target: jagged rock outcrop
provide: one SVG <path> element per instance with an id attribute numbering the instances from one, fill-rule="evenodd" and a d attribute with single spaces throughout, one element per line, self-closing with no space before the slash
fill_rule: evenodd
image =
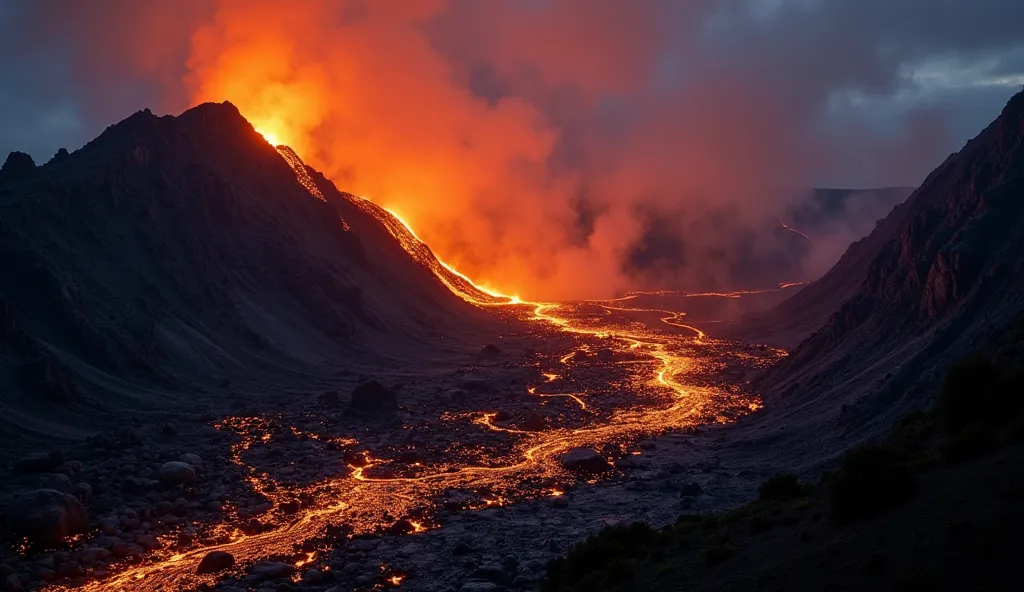
<path id="1" fill-rule="evenodd" d="M 771 313 L 781 322 L 801 303 L 811 307 L 814 298 L 844 298 L 815 332 L 805 339 L 788 358 L 759 379 L 770 409 L 807 429 L 827 429 L 846 435 L 836 440 L 836 448 L 884 429 L 907 412 L 929 404 L 946 363 L 973 350 L 1024 309 L 1024 193 L 1024 92 L 1011 99 L 998 118 L 959 152 L 952 155 L 866 239 L 854 244 L 832 270 Z"/>

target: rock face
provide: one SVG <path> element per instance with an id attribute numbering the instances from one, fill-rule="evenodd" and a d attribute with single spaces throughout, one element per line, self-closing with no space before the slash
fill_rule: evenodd
<path id="1" fill-rule="evenodd" d="M 177 461 L 170 461 L 162 465 L 157 472 L 157 479 L 162 485 L 170 487 L 175 485 L 192 483 L 195 479 L 196 475 L 195 470 L 192 465 L 185 462 Z"/>
<path id="2" fill-rule="evenodd" d="M 356 387 L 351 394 L 351 400 L 346 412 L 353 415 L 371 415 L 386 414 L 396 411 L 399 407 L 394 393 L 375 380 L 369 380 Z"/>
<path id="3" fill-rule="evenodd" d="M 12 531 L 36 543 L 47 545 L 57 545 L 69 536 L 87 531 L 89 524 L 89 517 L 83 505 L 75 496 L 59 491 L 47 489 L 40 489 L 15 496 L 5 511 Z"/>
<path id="4" fill-rule="evenodd" d="M 790 299 L 794 302 L 806 302 L 805 294 L 814 294 L 814 300 L 833 300 L 834 293 L 844 296 L 824 322 L 787 357 L 754 385 L 780 414 L 792 408 L 795 422 L 811 418 L 806 430 L 833 429 L 862 439 L 887 430 L 897 419 L 928 404 L 949 362 L 968 354 L 1013 323 L 1024 308 L 1024 200 L 1024 92 L 1013 96 L 997 119 L 939 167 L 865 239 L 852 245 L 834 269 Z M 794 304 L 785 301 L 774 314 L 784 321 Z M 801 440 L 800 425 L 793 425 L 792 436 Z"/>
<path id="5" fill-rule="evenodd" d="M 560 459 L 560 464 L 564 469 L 588 472 L 601 472 L 610 470 L 611 466 L 605 458 L 596 451 L 590 448 L 574 448 L 565 453 Z"/>
<path id="6" fill-rule="evenodd" d="M 21 180 L 30 176 L 35 172 L 36 166 L 31 156 L 25 153 L 15 151 L 9 154 L 0 171 L 0 182 Z"/>

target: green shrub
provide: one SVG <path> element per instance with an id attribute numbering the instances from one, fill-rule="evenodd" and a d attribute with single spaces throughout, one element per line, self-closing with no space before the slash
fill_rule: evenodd
<path id="1" fill-rule="evenodd" d="M 780 473 L 773 476 L 760 485 L 759 490 L 759 497 L 760 501 L 771 501 L 791 499 L 806 496 L 806 487 L 800 483 L 796 475 L 791 473 Z"/>
<path id="2" fill-rule="evenodd" d="M 1024 413 L 1024 367 L 999 368 L 986 359 L 974 357 L 962 360 L 952 365 L 945 379 L 940 396 L 939 408 L 944 425 L 948 433 L 955 434 L 971 425 L 1001 426 L 1011 423 Z"/>
<path id="3" fill-rule="evenodd" d="M 911 496 L 914 488 L 914 475 L 910 468 L 899 460 L 895 452 L 888 448 L 875 445 L 866 445 L 849 450 L 843 458 L 840 468 L 831 479 L 829 494 L 830 507 L 833 518 L 840 522 L 847 522 L 874 514 L 898 504 Z"/>
<path id="4" fill-rule="evenodd" d="M 993 428 L 977 424 L 973 424 L 963 428 L 957 433 L 949 436 L 948 440 L 942 445 L 942 454 L 946 461 L 950 463 L 962 462 L 980 457 L 996 446 L 996 440 L 993 433 Z"/>
<path id="5" fill-rule="evenodd" d="M 704 556 L 705 563 L 710 566 L 716 565 L 732 557 L 735 553 L 735 547 L 727 543 L 710 545 L 705 551 Z"/>
<path id="6" fill-rule="evenodd" d="M 939 401 L 939 407 L 943 422 L 948 432 L 954 433 L 971 423 L 982 421 L 993 411 L 985 404 L 997 380 L 997 370 L 990 360 L 978 357 L 970 357 L 952 364 L 944 380 Z"/>
<path id="7" fill-rule="evenodd" d="M 638 522 L 628 525 L 620 525 L 607 527 L 571 548 L 564 558 L 557 559 L 549 563 L 545 582 L 542 589 L 546 591 L 569 590 L 586 590 L 599 588 L 606 584 L 622 582 L 631 578 L 635 561 L 649 556 L 656 547 L 665 544 L 670 535 L 653 530 L 646 524 Z"/>

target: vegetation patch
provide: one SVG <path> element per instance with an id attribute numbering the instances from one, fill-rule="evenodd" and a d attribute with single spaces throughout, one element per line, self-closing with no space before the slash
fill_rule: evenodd
<path id="1" fill-rule="evenodd" d="M 645 523 L 637 523 L 607 527 L 569 550 L 565 557 L 554 560 L 548 565 L 547 578 L 542 589 L 546 591 L 579 591 L 600 589 L 626 581 L 632 577 L 636 561 L 650 559 L 657 560 L 663 558 L 664 548 L 673 542 L 671 537 L 665 533 L 653 529 Z"/>
<path id="2" fill-rule="evenodd" d="M 849 522 L 881 512 L 910 498 L 914 489 L 914 474 L 910 467 L 901 461 L 896 452 L 886 446 L 866 445 L 851 449 L 843 458 L 840 469 L 834 474 L 829 485 L 829 502 L 833 518 L 839 522 Z"/>
<path id="3" fill-rule="evenodd" d="M 809 492 L 809 486 L 801 483 L 795 474 L 789 473 L 780 473 L 773 476 L 760 485 L 759 490 L 759 501 L 773 501 L 794 499 L 806 496 Z"/>

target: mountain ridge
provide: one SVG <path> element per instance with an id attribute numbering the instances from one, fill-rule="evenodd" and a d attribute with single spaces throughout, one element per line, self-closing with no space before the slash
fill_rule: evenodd
<path id="1" fill-rule="evenodd" d="M 51 433 L 85 434 L 105 409 L 164 409 L 187 391 L 225 392 L 242 387 L 268 389 L 287 375 L 311 373 L 320 377 L 355 373 L 355 367 L 397 363 L 403 348 L 428 350 L 440 342 L 458 346 L 457 334 L 489 323 L 476 307 L 453 295 L 421 261 L 413 260 L 383 224 L 328 182 L 318 183 L 326 201 L 317 200 L 297 179 L 295 171 L 229 103 L 206 103 L 174 117 L 140 111 L 110 127 L 78 151 L 59 154 L 41 167 L 14 153 L 0 178 L 0 255 L 9 263 L 0 274 L 0 379 L 6 387 L 0 403 L 5 412 L 4 432 L 21 437 Z"/>
<path id="2" fill-rule="evenodd" d="M 1024 92 L 1014 95 L 996 120 L 934 170 L 915 192 L 878 225 L 872 234 L 851 246 L 832 271 L 758 319 L 761 329 L 784 326 L 788 315 L 798 315 L 804 332 L 817 325 L 785 360 L 762 375 L 756 384 L 765 398 L 769 412 L 760 421 L 788 421 L 797 440 L 820 435 L 826 448 L 840 450 L 849 442 L 877 436 L 903 416 L 932 403 L 946 364 L 983 346 L 989 337 L 1014 321 L 1024 305 L 1024 258 L 1018 247 L 1024 240 Z M 827 316 L 821 314 L 840 300 Z M 805 449 L 802 458 L 814 456 Z"/>

